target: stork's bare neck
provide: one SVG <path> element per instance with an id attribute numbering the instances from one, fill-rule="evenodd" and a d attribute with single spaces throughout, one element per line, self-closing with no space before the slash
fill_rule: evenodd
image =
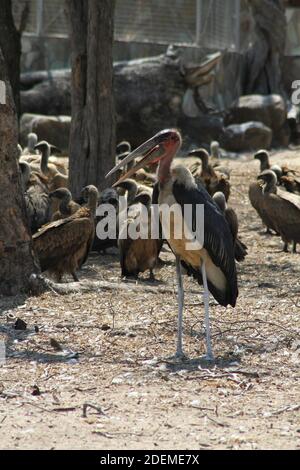
<path id="1" fill-rule="evenodd" d="M 173 159 L 175 156 L 177 152 L 177 148 L 174 146 L 170 145 L 164 157 L 160 162 L 158 170 L 158 180 L 161 185 L 165 184 L 171 177 L 171 166 Z"/>

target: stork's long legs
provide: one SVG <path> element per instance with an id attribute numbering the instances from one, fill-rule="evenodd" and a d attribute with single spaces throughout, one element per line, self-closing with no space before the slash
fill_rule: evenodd
<path id="1" fill-rule="evenodd" d="M 176 271 L 177 275 L 178 293 L 178 327 L 177 344 L 176 353 L 175 357 L 182 358 L 184 355 L 182 347 L 183 319 L 184 292 L 183 287 L 181 268 L 180 257 L 176 256 Z"/>
<path id="2" fill-rule="evenodd" d="M 204 291 L 203 293 L 205 312 L 205 318 L 206 340 L 206 347 L 207 353 L 206 355 L 208 360 L 213 360 L 214 358 L 212 350 L 211 341 L 210 323 L 209 314 L 209 292 L 207 282 L 207 277 L 206 272 L 205 263 L 203 260 L 201 267 L 203 282 Z"/>

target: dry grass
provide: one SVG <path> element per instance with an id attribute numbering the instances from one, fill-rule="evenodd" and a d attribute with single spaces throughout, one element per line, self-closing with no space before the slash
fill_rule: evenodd
<path id="1" fill-rule="evenodd" d="M 204 352 L 202 289 L 192 280 L 185 278 L 185 298 L 184 347 L 191 360 L 180 365 L 165 359 L 174 352 L 177 308 L 175 271 L 172 254 L 165 249 L 161 257 L 167 262 L 157 273 L 157 282 L 151 287 L 169 287 L 169 292 L 162 293 L 155 289 L 130 291 L 116 289 L 58 295 L 52 292 L 30 298 L 0 299 L 0 338 L 6 341 L 8 358 L 6 364 L 0 367 L 0 412 L 1 448 L 143 448 L 147 449 L 240 448 L 299 448 L 299 359 L 300 255 L 282 254 L 280 238 L 266 236 L 260 222 L 248 201 L 247 192 L 249 183 L 258 172 L 257 164 L 245 157 L 240 162 L 231 161 L 233 190 L 230 203 L 239 213 L 241 238 L 249 246 L 249 256 L 238 266 L 240 291 L 237 307 L 224 309 L 211 302 L 213 344 L 217 362 L 211 366 L 200 359 Z M 120 271 L 117 252 L 104 256 L 92 255 L 80 275 L 84 283 L 102 280 L 120 284 Z M 300 170 L 300 156 L 289 150 L 283 157 Z M 27 323 L 26 331 L 17 331 L 12 327 L 18 317 Z M 271 158 L 278 163 L 282 155 L 278 153 Z M 141 279 L 140 286 L 149 285 L 147 279 Z"/>

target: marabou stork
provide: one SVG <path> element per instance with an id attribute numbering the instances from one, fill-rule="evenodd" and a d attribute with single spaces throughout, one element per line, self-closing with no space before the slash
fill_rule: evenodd
<path id="1" fill-rule="evenodd" d="M 223 214 L 205 189 L 197 186 L 189 170 L 182 166 L 171 169 L 172 160 L 181 146 L 182 142 L 180 133 L 174 129 L 168 129 L 159 132 L 132 152 L 109 172 L 107 177 L 114 173 L 124 165 L 138 157 L 143 158 L 123 176 L 115 184 L 132 175 L 139 169 L 151 163 L 159 162 L 158 173 L 158 204 L 176 205 L 180 207 L 180 219 L 173 219 L 173 227 L 188 225 L 187 217 L 185 217 L 184 207 L 187 203 L 193 210 L 192 227 L 188 227 L 191 236 L 176 239 L 172 230 L 172 219 L 167 241 L 175 255 L 178 286 L 178 328 L 176 358 L 184 357 L 182 346 L 182 327 L 184 294 L 182 279 L 181 266 L 185 267 L 188 273 L 204 286 L 204 297 L 207 359 L 212 360 L 213 356 L 211 344 L 209 314 L 209 290 L 220 305 L 225 306 L 230 305 L 235 306 L 238 293 L 237 280 L 233 241 L 229 226 Z M 204 205 L 204 241 L 202 242 L 197 232 L 193 237 L 191 233 L 195 223 L 195 210 L 197 205 Z M 188 249 L 186 240 L 195 242 L 196 249 Z M 160 213 L 162 225 L 166 236 L 163 218 Z"/>

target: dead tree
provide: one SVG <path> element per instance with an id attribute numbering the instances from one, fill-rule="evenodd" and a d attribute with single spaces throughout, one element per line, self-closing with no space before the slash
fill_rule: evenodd
<path id="1" fill-rule="evenodd" d="M 88 184 L 93 184 L 102 190 L 108 183 L 105 179 L 105 175 L 114 164 L 115 154 L 115 114 L 113 94 L 113 68 L 112 59 L 114 12 L 114 0 L 66 0 L 70 23 L 70 30 L 72 49 L 72 120 L 69 151 L 70 157 L 70 188 L 75 197 L 79 196 L 82 187 Z"/>
<path id="2" fill-rule="evenodd" d="M 17 144 L 18 140 L 17 125 L 17 118 L 15 105 L 4 58 L 0 47 L 0 133 L 1 137 L 0 154 L 0 183 L 1 193 L 0 216 L 0 294 L 9 295 L 14 295 L 22 291 L 28 291 L 30 287 L 29 283 L 30 275 L 38 272 L 38 268 L 35 263 L 32 247 L 31 237 L 27 221 L 25 204 L 21 188 L 21 183 L 18 169 L 17 154 Z"/>

